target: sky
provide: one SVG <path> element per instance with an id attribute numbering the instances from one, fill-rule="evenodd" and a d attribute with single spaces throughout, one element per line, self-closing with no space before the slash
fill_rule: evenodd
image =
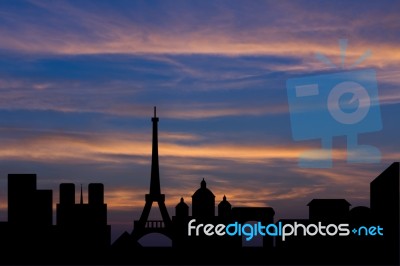
<path id="1" fill-rule="evenodd" d="M 369 183 L 393 162 L 399 159 L 400 70 L 400 3 L 396 1 L 98 1 L 6 1 L 0 2 L 0 220 L 7 220 L 7 174 L 12 173 L 37 173 L 38 189 L 52 189 L 54 206 L 58 201 L 58 185 L 64 182 L 75 182 L 77 190 L 82 183 L 86 201 L 87 184 L 95 182 L 104 183 L 109 222 L 112 226 L 114 240 L 124 231 L 131 231 L 144 206 L 144 196 L 149 190 L 151 162 L 151 119 L 155 105 L 159 119 L 159 143 L 161 187 L 171 217 L 175 213 L 174 208 L 182 196 L 190 207 L 192 194 L 198 189 L 203 178 L 216 196 L 216 204 L 226 195 L 232 206 L 269 206 L 275 209 L 275 220 L 282 218 L 303 218 L 308 216 L 307 203 L 314 198 L 345 198 L 354 206 L 369 206 Z M 380 162 L 367 164 L 346 162 L 346 135 L 333 137 L 333 166 L 326 169 L 310 169 L 299 167 L 298 158 L 303 151 L 321 146 L 320 139 L 299 141 L 293 139 L 286 86 L 287 79 L 363 69 L 375 69 L 383 129 L 375 132 L 359 133 L 359 143 L 377 146 L 382 155 Z M 346 57 L 342 67 L 339 39 L 347 39 Z M 332 68 L 317 58 L 316 54 L 325 55 L 338 68 Z M 369 49 L 372 55 L 356 66 L 351 65 Z"/>

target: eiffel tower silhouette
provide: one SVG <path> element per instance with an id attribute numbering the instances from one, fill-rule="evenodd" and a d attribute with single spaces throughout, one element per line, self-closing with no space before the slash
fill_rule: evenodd
<path id="1" fill-rule="evenodd" d="M 171 220 L 165 205 L 165 195 L 161 194 L 160 181 L 159 169 L 158 146 L 158 123 L 159 119 L 156 115 L 156 107 L 154 107 L 154 117 L 151 119 L 153 124 L 152 141 L 152 161 L 151 172 L 150 189 L 149 194 L 145 194 L 145 205 L 140 218 L 138 221 L 134 221 L 134 228 L 132 234 L 133 239 L 137 241 L 138 240 L 145 235 L 156 232 L 161 233 L 171 238 L 172 236 L 171 227 Z M 157 202 L 160 212 L 161 212 L 162 220 L 148 220 L 151 209 L 154 202 Z"/>

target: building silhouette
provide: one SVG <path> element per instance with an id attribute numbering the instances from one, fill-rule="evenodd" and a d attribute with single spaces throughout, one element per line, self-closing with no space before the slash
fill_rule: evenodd
<path id="1" fill-rule="evenodd" d="M 220 219 L 220 220 L 225 222 L 226 223 L 232 221 L 232 206 L 228 200 L 227 202 L 227 199 L 225 195 L 224 194 L 223 199 L 218 205 L 218 216 Z"/>
<path id="2" fill-rule="evenodd" d="M 388 265 L 398 265 L 400 261 L 399 256 L 399 217 L 400 213 L 399 206 L 399 179 L 399 161 L 392 164 L 370 183 L 370 207 L 364 206 L 357 206 L 350 209 L 351 204 L 344 199 L 314 199 L 308 204 L 309 208 L 309 219 L 284 219 L 277 221 L 286 224 L 301 223 L 305 225 L 322 221 L 323 225 L 348 223 L 350 230 L 357 229 L 356 231 L 351 231 L 350 235 L 346 237 L 336 237 L 300 236 L 288 238 L 284 241 L 280 238 L 276 238 L 276 247 L 280 254 L 283 252 L 291 252 L 294 259 L 286 262 L 296 264 L 302 261 L 317 263 L 322 263 L 318 258 L 309 258 L 303 257 L 307 249 L 311 249 L 322 257 L 326 256 L 327 260 L 332 263 L 339 264 L 345 264 L 343 259 L 346 258 L 346 264 L 365 264 Z M 383 236 L 379 235 L 373 230 L 372 234 L 367 229 L 371 227 L 380 226 L 383 230 Z"/>
<path id="3" fill-rule="evenodd" d="M 52 190 L 38 190 L 36 187 L 36 174 L 8 174 L 8 220 L 11 225 L 28 225 L 26 224 L 37 226 L 48 226 L 52 225 Z"/>
<path id="4" fill-rule="evenodd" d="M 59 187 L 59 200 L 56 206 L 56 219 L 53 225 L 53 195 L 51 190 L 37 189 L 36 174 L 8 174 L 8 221 L 0 222 L 0 264 L 72 265 L 99 264 L 124 265 L 133 264 L 182 264 L 291 265 L 399 265 L 399 229 L 400 175 L 399 162 L 394 162 L 370 183 L 370 206 L 353 206 L 345 199 L 313 199 L 307 204 L 309 211 L 309 219 L 284 219 L 274 222 L 275 210 L 271 207 L 244 207 L 231 205 L 225 194 L 217 205 L 214 194 L 203 178 L 191 198 L 191 209 L 182 197 L 175 207 L 175 215 L 170 218 L 165 203 L 165 195 L 161 193 L 158 151 L 158 118 L 154 108 L 152 140 L 152 157 L 149 193 L 145 195 L 145 204 L 139 220 L 135 220 L 132 232 L 124 232 L 111 246 L 110 239 L 111 226 L 107 224 L 107 205 L 104 200 L 104 185 L 99 183 L 88 184 L 88 196 L 84 197 L 82 184 L 77 202 L 75 183 L 62 183 Z M 296 237 L 288 237 L 284 242 L 280 235 L 262 237 L 262 247 L 244 246 L 243 235 L 229 236 L 205 235 L 202 229 L 198 235 L 188 235 L 188 223 L 192 220 L 196 220 L 195 224 L 244 224 L 257 221 L 263 225 L 301 224 L 305 226 L 319 224 L 323 226 L 346 224 L 352 233 L 345 237 L 337 236 L 305 235 L 301 230 Z M 160 233 L 172 239 L 172 247 L 162 248 L 154 248 L 142 247 L 139 243 L 140 238 L 151 233 Z M 163 220 L 149 220 L 150 211 L 155 202 L 158 206 Z M 374 234 L 369 228 L 378 226 L 383 228 L 383 235 Z"/>
<path id="5" fill-rule="evenodd" d="M 36 252 L 38 249 L 52 251 L 52 244 L 54 240 L 54 229 L 52 225 L 52 190 L 37 190 L 36 174 L 8 174 L 8 222 L 3 223 L 0 227 L 1 233 L 1 246 L 2 254 L 6 261 L 9 255 L 16 252 L 22 252 L 25 254 L 24 259 L 28 258 L 39 261 L 42 259 Z"/>
<path id="6" fill-rule="evenodd" d="M 371 214 L 373 221 L 381 224 L 385 228 L 384 241 L 378 245 L 383 255 L 384 253 L 389 261 L 397 261 L 399 264 L 399 253 L 400 247 L 399 245 L 400 233 L 399 229 L 400 225 L 399 216 L 400 218 L 400 208 L 399 204 L 400 200 L 399 192 L 400 188 L 399 175 L 400 169 L 399 162 L 393 163 L 375 179 L 370 184 L 370 202 Z"/>
<path id="7" fill-rule="evenodd" d="M 235 249 L 242 248 L 244 240 L 242 236 L 216 236 L 218 235 L 209 236 L 205 235 L 201 229 L 199 235 L 188 235 L 188 223 L 195 218 L 196 222 L 193 224 L 211 224 L 215 225 L 222 224 L 227 225 L 236 222 L 242 224 L 254 221 L 259 221 L 265 224 L 273 223 L 275 211 L 270 207 L 232 207 L 225 194 L 218 206 L 218 215 L 215 215 L 215 197 L 212 191 L 208 188 L 204 177 L 200 184 L 200 188 L 196 190 L 192 197 L 192 216 L 189 215 L 189 207 L 182 197 L 175 209 L 176 215 L 172 217 L 174 228 L 173 247 L 195 248 L 208 249 L 212 250 L 221 247 Z M 262 241 L 263 247 L 268 249 L 273 247 L 273 237 L 265 236 Z"/>
<path id="8" fill-rule="evenodd" d="M 203 219 L 215 217 L 215 196 L 207 187 L 206 182 L 203 177 L 200 188 L 197 190 L 195 192 L 192 196 L 192 214 L 193 218 Z"/>
<path id="9" fill-rule="evenodd" d="M 176 215 L 175 217 L 179 218 L 177 219 L 185 218 L 189 217 L 189 206 L 185 203 L 183 198 L 181 198 L 180 202 L 176 205 L 175 210 Z"/>
<path id="10" fill-rule="evenodd" d="M 188 234 L 188 224 L 192 219 L 196 220 L 195 224 L 212 224 L 227 223 L 231 220 L 226 220 L 222 221 L 219 217 L 215 215 L 215 196 L 212 191 L 208 188 L 204 177 L 200 183 L 200 188 L 197 189 L 192 196 L 192 215 L 190 215 L 190 207 L 185 203 L 183 197 L 176 206 L 175 211 L 175 216 L 172 217 L 174 232 L 173 243 L 173 247 L 184 248 L 191 248 L 214 249 L 219 246 L 223 245 L 227 247 L 232 247 L 232 241 L 228 243 L 228 237 L 212 236 L 207 236 L 201 231 L 198 236 L 193 233 L 190 237 Z M 225 215 L 230 217 L 230 214 Z"/>
<path id="11" fill-rule="evenodd" d="M 347 200 L 343 199 L 314 199 L 306 205 L 309 206 L 309 219 L 317 221 L 332 220 L 344 220 L 348 219 L 351 204 Z"/>
<path id="12" fill-rule="evenodd" d="M 59 249 L 67 249 L 72 251 L 80 256 L 85 256 L 88 252 L 87 247 L 97 253 L 102 250 L 106 249 L 110 246 L 111 232 L 111 226 L 107 224 L 107 206 L 104 202 L 104 188 L 103 184 L 97 183 L 91 183 L 88 187 L 88 203 L 84 203 L 83 191 L 81 186 L 79 203 L 75 203 L 75 185 L 71 183 L 60 184 L 59 202 L 57 205 L 57 219 L 56 223 L 57 235 L 57 245 Z"/>

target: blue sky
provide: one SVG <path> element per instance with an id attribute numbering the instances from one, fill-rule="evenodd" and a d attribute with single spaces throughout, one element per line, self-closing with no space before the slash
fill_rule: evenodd
<path id="1" fill-rule="evenodd" d="M 369 204 L 369 183 L 392 162 L 399 159 L 399 125 L 397 115 L 400 110 L 399 76 L 399 2 L 393 1 L 195 1 L 0 1 L 0 8 L 0 171 L 0 218 L 6 220 L 6 178 L 8 173 L 38 173 L 38 188 L 54 189 L 54 203 L 58 202 L 58 183 L 70 182 L 86 185 L 91 182 L 104 182 L 110 223 L 114 225 L 114 236 L 131 228 L 133 219 L 138 219 L 149 184 L 151 147 L 151 120 L 153 106 L 157 106 L 160 119 L 160 159 L 162 192 L 166 194 L 170 215 L 174 214 L 173 208 L 183 196 L 190 205 L 190 197 L 204 177 L 220 202 L 224 193 L 233 206 L 270 206 L 275 209 L 277 218 L 307 217 L 306 204 L 314 197 L 345 197 L 355 206 Z M 381 131 L 359 135 L 360 142 L 377 146 L 382 152 L 381 164 L 348 164 L 345 157 L 346 139 L 343 135 L 334 138 L 334 160 L 332 169 L 311 170 L 297 167 L 297 158 L 303 150 L 320 145 L 318 140 L 295 142 L 292 138 L 286 88 L 286 79 L 322 73 L 333 73 L 364 68 L 376 69 L 383 127 Z M 339 38 L 348 40 L 344 69 L 331 69 L 315 58 L 315 53 L 322 53 L 340 66 Z M 367 49 L 373 54 L 356 68 L 349 68 Z"/>

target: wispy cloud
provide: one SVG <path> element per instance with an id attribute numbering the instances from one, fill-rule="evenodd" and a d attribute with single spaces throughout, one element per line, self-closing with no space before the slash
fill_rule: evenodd
<path id="1" fill-rule="evenodd" d="M 144 143 L 142 135 L 130 136 L 118 134 L 88 135 L 45 134 L 41 136 L 15 139 L 3 143 L 3 148 L 0 152 L 0 157 L 4 159 L 39 160 L 48 162 L 53 161 L 75 160 L 78 161 L 85 160 L 103 162 L 103 161 L 116 162 L 126 156 L 147 156 L 151 154 L 151 142 Z M 159 149 L 162 156 L 209 158 L 222 158 L 234 160 L 287 159 L 292 159 L 298 156 L 299 150 L 293 149 L 289 149 L 285 146 L 279 147 L 241 145 L 225 143 L 218 144 L 188 145 L 171 142 L 171 140 L 199 139 L 195 136 L 181 133 L 175 134 L 176 133 L 168 134 L 160 136 L 162 140 L 167 140 L 167 142 L 161 142 Z M 183 138 L 177 139 L 178 135 Z"/>
<path id="2" fill-rule="evenodd" d="M 127 101 L 131 96 L 134 100 L 135 90 L 125 91 L 123 87 L 115 83 L 103 84 L 100 87 L 95 84 L 72 84 L 68 82 L 63 82 L 63 84 L 58 84 L 42 82 L 29 82 L 21 80 L 0 80 L 0 89 L 2 89 L 2 96 L 0 100 L 0 108 L 8 110 L 50 110 L 59 112 L 74 113 L 95 113 L 109 115 L 133 117 L 144 117 L 149 115 L 149 105 L 132 102 Z M 244 104 L 220 102 L 208 103 L 199 101 L 193 99 L 184 103 L 178 102 L 162 106 L 163 112 L 163 117 L 178 119 L 201 119 L 226 116 L 254 116 L 280 114 L 287 112 L 287 107 L 286 102 L 267 105 L 260 104 L 249 106 Z"/>
<path id="3" fill-rule="evenodd" d="M 332 5 L 333 12 L 328 12 L 321 6 L 310 8 L 309 3 L 284 3 L 259 7 L 252 5 L 245 7 L 249 14 L 237 12 L 242 6 L 236 4 L 230 7 L 222 2 L 220 6 L 214 5 L 215 9 L 208 16 L 200 11 L 195 11 L 194 7 L 186 4 L 186 10 L 169 3 L 161 8 L 159 17 L 153 16 L 154 21 L 165 23 L 153 23 L 150 18 L 146 18 L 139 12 L 148 10 L 146 5 L 126 6 L 127 12 L 122 14 L 118 8 L 106 5 L 78 7 L 71 2 L 46 3 L 32 2 L 37 14 L 46 13 L 39 21 L 31 22 L 29 17 L 19 20 L 23 14 L 10 14 L 5 11 L 4 19 L 13 27 L 1 27 L 3 39 L 2 48 L 33 53 L 86 54 L 122 53 L 177 54 L 269 55 L 290 55 L 296 57 L 303 57 L 313 52 L 320 52 L 339 59 L 338 38 L 349 37 L 351 46 L 347 53 L 349 62 L 353 61 L 368 49 L 373 49 L 374 56 L 370 64 L 377 65 L 397 63 L 400 55 L 396 51 L 396 38 L 377 39 L 366 33 L 365 28 L 369 27 L 377 34 L 382 36 L 396 32 L 395 24 L 398 20 L 389 4 L 379 12 L 377 8 L 374 12 L 360 8 L 358 14 L 350 14 L 338 6 Z M 181 14 L 188 13 L 180 19 L 174 19 L 176 8 L 181 9 Z M 250 14 L 264 14 L 265 19 L 251 19 Z M 369 17 L 373 16 L 379 25 L 372 24 Z M 240 15 L 243 24 L 234 23 Z M 275 15 L 285 11 L 285 15 L 279 18 Z M 59 19 L 60 16 L 66 20 Z"/>
<path id="4" fill-rule="evenodd" d="M 0 152 L 0 157 L 4 159 L 24 160 L 55 161 L 73 160 L 78 161 L 86 160 L 91 161 L 117 163 L 121 161 L 130 160 L 136 156 L 151 156 L 151 140 L 147 134 L 143 133 L 83 133 L 79 132 L 63 133 L 59 131 L 49 132 L 33 131 L 29 129 L 3 128 L 1 131 L 3 135 L 2 148 Z M 285 144 L 254 144 L 250 141 L 239 143 L 222 142 L 214 143 L 202 136 L 190 133 L 174 132 L 161 132 L 159 148 L 161 156 L 166 157 L 225 159 L 236 161 L 261 162 L 266 163 L 270 160 L 296 160 L 304 150 L 317 147 L 305 145 L 301 143 L 293 144 L 289 146 Z M 341 159 L 346 158 L 346 150 L 338 147 L 332 151 L 333 159 Z M 384 156 L 389 159 L 400 157 L 395 153 L 388 153 Z M 5 136 L 11 134 L 15 136 L 16 132 L 19 138 L 10 138 Z M 325 153 L 321 150 L 320 157 Z"/>

